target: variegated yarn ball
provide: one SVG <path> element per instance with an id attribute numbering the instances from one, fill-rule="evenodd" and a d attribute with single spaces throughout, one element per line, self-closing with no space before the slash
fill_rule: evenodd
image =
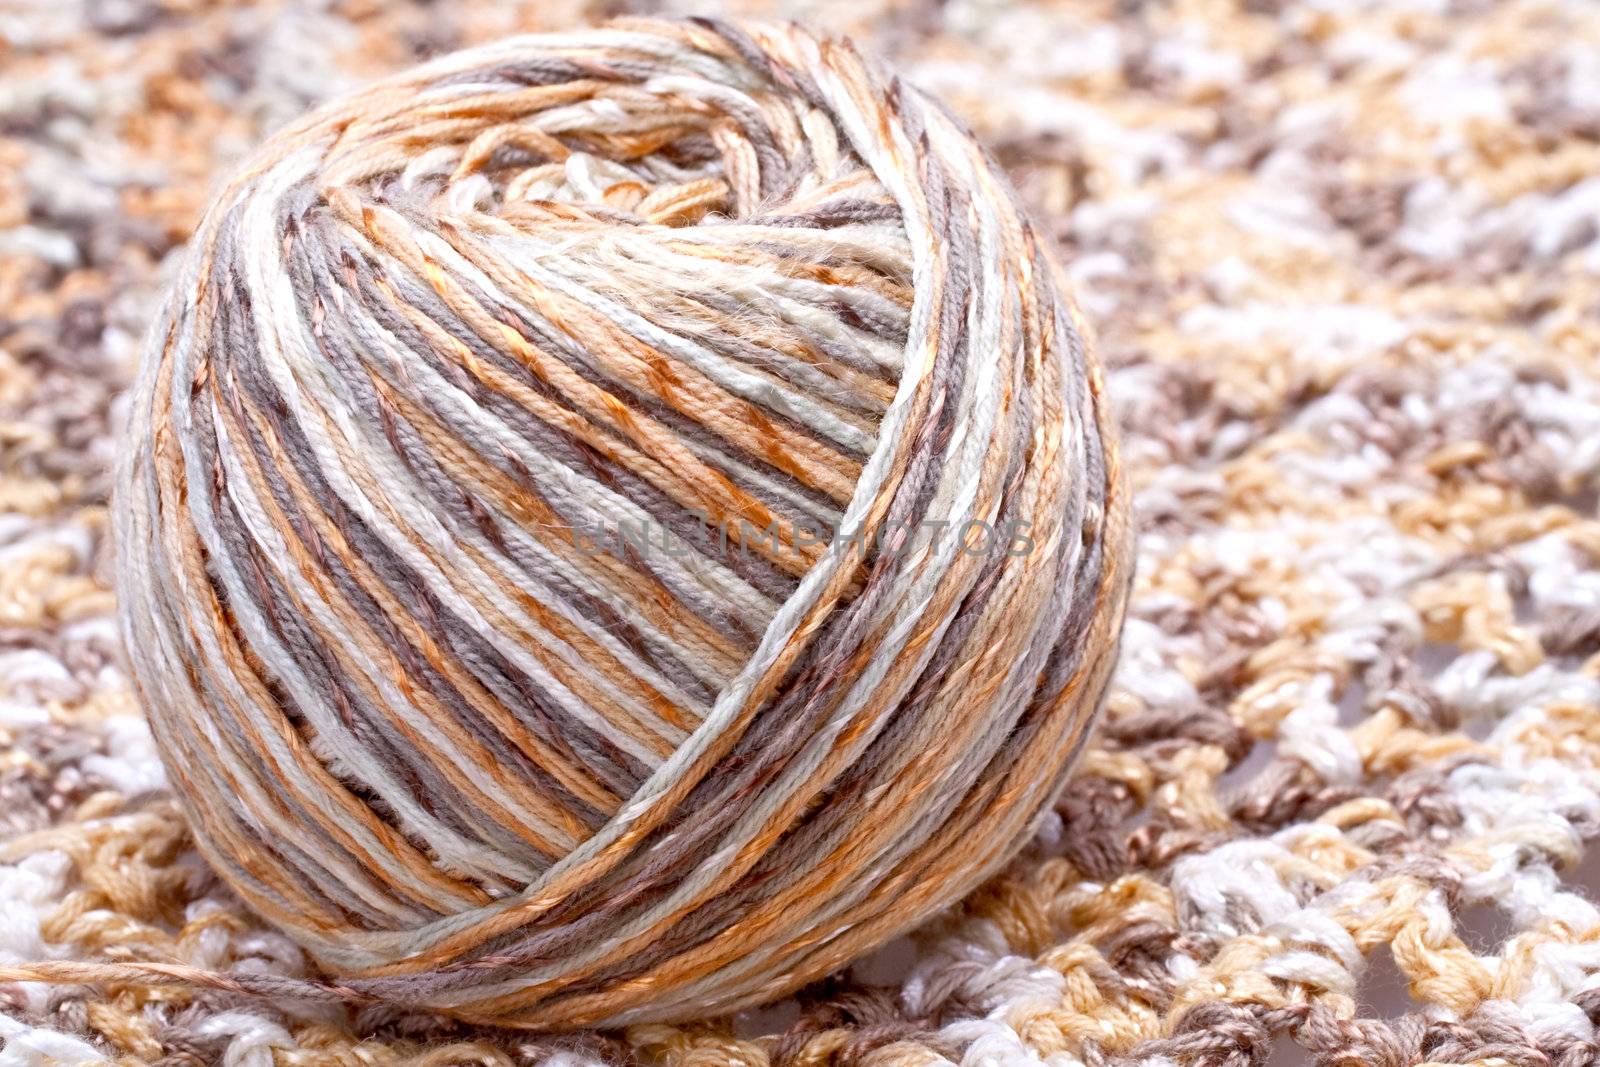
<path id="1" fill-rule="evenodd" d="M 203 220 L 144 357 L 116 510 L 122 621 L 138 691 L 205 856 L 250 906 L 304 945 L 326 976 L 203 975 L 145 964 L 150 975 L 260 993 L 383 1002 L 511 1027 L 558 1028 L 704 1016 L 766 1001 L 838 968 L 963 896 L 1012 855 L 1050 805 L 1088 731 L 1114 659 L 1130 570 L 1126 498 L 1100 375 L 1046 248 L 996 167 L 949 112 L 847 42 L 787 26 L 630 21 L 588 32 L 521 37 L 451 55 L 332 103 L 277 135 L 244 165 Z"/>

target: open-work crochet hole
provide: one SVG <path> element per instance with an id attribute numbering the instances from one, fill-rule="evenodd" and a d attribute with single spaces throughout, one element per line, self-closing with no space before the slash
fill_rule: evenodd
<path id="1" fill-rule="evenodd" d="M 1462 909 L 1454 918 L 1455 932 L 1475 955 L 1500 955 L 1507 941 L 1518 933 L 1517 925 L 1502 909 L 1489 902 L 1480 902 Z"/>
<path id="2" fill-rule="evenodd" d="M 1591 842 L 1580 862 L 1566 877 L 1567 884 L 1581 891 L 1590 900 L 1600 903 L 1600 847 Z"/>
<path id="3" fill-rule="evenodd" d="M 1356 995 L 1358 1015 L 1368 1018 L 1390 1019 L 1402 1016 L 1419 1007 L 1411 998 L 1408 988 L 1409 981 L 1398 967 L 1388 946 L 1380 945 L 1368 954 L 1358 976 L 1358 986 Z"/>
<path id="4" fill-rule="evenodd" d="M 1368 688 L 1358 676 L 1349 680 L 1339 695 L 1336 704 L 1338 711 L 1338 724 L 1341 728 L 1348 729 L 1358 724 L 1368 715 L 1367 702 L 1369 694 Z"/>
<path id="5" fill-rule="evenodd" d="M 1277 756 L 1277 744 L 1274 740 L 1265 739 L 1254 742 L 1245 756 L 1230 767 L 1217 779 L 1217 794 L 1226 801 L 1240 799 L 1257 776 L 1269 766 Z"/>
<path id="6" fill-rule="evenodd" d="M 1295 1041 L 1289 1033 L 1280 1033 L 1274 1040 L 1271 1051 L 1261 1067 L 1312 1067 L 1312 1059 L 1309 1053 Z"/>
<path id="7" fill-rule="evenodd" d="M 735 1036 L 746 1039 L 752 1039 L 766 1035 L 784 1033 L 801 1018 L 802 1010 L 797 1001 L 792 998 L 787 998 L 770 1005 L 737 1013 L 733 1018 L 732 1025 Z"/>

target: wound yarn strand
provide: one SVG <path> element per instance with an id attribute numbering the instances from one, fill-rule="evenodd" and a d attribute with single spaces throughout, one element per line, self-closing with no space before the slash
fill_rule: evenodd
<path id="1" fill-rule="evenodd" d="M 116 508 L 121 616 L 138 692 L 205 857 L 255 911 L 293 936 L 332 978 L 308 982 L 150 966 L 140 980 L 197 982 L 235 991 L 390 1002 L 484 1023 L 545 1029 L 706 1016 L 773 999 L 846 963 L 958 899 L 1006 862 L 1050 803 L 1086 736 L 1113 662 L 1130 572 L 1126 499 L 1103 382 L 1050 255 L 991 161 L 949 112 L 846 41 L 790 26 L 635 20 L 592 31 L 514 38 L 441 58 L 320 109 L 281 132 L 244 164 L 202 222 L 143 359 Z M 60 980 L 97 980 L 135 968 L 58 964 Z"/>

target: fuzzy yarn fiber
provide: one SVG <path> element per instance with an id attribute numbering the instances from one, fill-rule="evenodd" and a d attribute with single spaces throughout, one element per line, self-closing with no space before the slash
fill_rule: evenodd
<path id="1" fill-rule="evenodd" d="M 440 59 L 326 107 L 278 135 L 246 163 L 203 222 L 145 358 L 117 512 L 122 617 L 138 688 L 205 855 L 248 904 L 303 944 L 349 994 L 486 1022 L 539 1028 L 698 1017 L 768 1001 L 849 962 L 971 890 L 1011 856 L 1057 793 L 1093 719 L 1114 658 L 1128 576 L 1126 506 L 1099 374 L 1061 294 L 1061 276 L 985 154 L 947 112 L 848 43 L 798 29 L 704 21 L 635 21 L 600 30 L 511 39 Z M 281 993 L 279 980 L 235 975 L 233 987 Z"/>
<path id="2" fill-rule="evenodd" d="M 0 10 L 0 1067 L 1207 1067 L 1592 1067 L 1600 1058 L 1600 372 L 1600 7 L 1591 0 L 25 0 Z M 968 122 L 1015 187 L 1096 334 L 1138 538 L 1120 660 L 1092 738 L 1031 842 L 997 875 L 909 935 L 768 1007 L 686 1022 L 548 1034 L 483 1026 L 392 1005 L 152 983 L 128 963 L 299 983 L 322 974 L 299 945 L 244 904 L 200 854 L 120 655 L 109 502 L 141 345 L 221 184 L 271 136 L 321 104 L 434 57 L 523 34 L 592 26 L 620 12 L 807 20 L 870 46 Z M 93 984 L 32 981 L 36 960 Z"/>

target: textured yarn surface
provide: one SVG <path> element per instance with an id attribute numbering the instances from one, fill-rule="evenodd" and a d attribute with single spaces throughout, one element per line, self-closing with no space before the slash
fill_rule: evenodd
<path id="1" fill-rule="evenodd" d="M 247 160 L 203 221 L 144 358 L 116 511 L 120 612 L 139 694 L 205 855 L 255 910 L 296 937 L 351 995 L 509 1025 L 546 1028 L 705 1016 L 763 1002 L 839 968 L 972 889 L 1009 858 L 1053 800 L 1088 731 L 1113 665 L 1129 575 L 1126 497 L 1099 374 L 1062 297 L 1062 277 L 982 151 L 944 110 L 844 39 L 757 23 L 635 20 L 570 34 L 515 37 L 451 55 L 342 99 L 292 125 Z M 283 994 L 281 979 L 240 973 L 227 986 Z"/>
<path id="2" fill-rule="evenodd" d="M 1590 1 L 1036 3 L 854 1 L 691 5 L 738 17 L 807 17 L 887 52 L 911 81 L 947 101 L 999 160 L 1067 268 L 1117 401 L 1140 541 L 1123 658 L 1101 726 L 1034 844 L 996 877 L 915 936 L 770 1010 L 688 1024 L 541 1038 L 394 1010 L 122 982 L 78 987 L 0 981 L 0 1063 L 503 1064 L 839 1067 L 1089 1065 L 1592 1064 L 1600 1010 L 1597 836 L 1600 832 L 1600 538 L 1599 231 L 1600 15 Z M 314 5 L 62 1 L 0 15 L 0 610 L 0 966 L 23 960 L 138 961 L 306 980 L 318 974 L 299 948 L 253 916 L 198 856 L 113 649 L 107 497 L 119 396 L 204 209 L 242 158 L 312 105 L 431 56 L 520 32 L 569 29 L 616 13 L 616 5 L 340 1 Z"/>

